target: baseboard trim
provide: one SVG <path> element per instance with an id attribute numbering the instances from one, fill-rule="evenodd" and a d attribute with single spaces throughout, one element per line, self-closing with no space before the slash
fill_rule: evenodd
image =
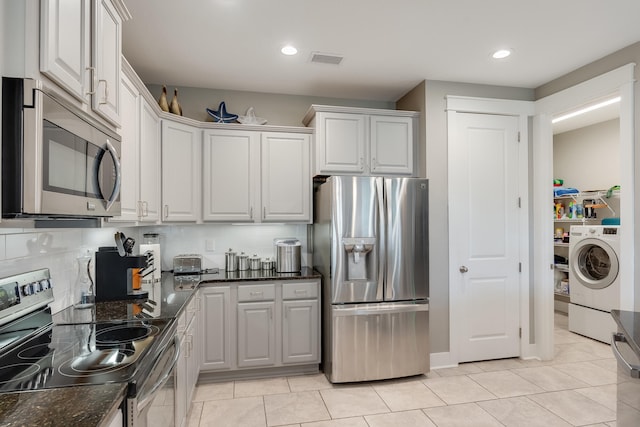
<path id="1" fill-rule="evenodd" d="M 458 366 L 458 361 L 453 360 L 451 352 L 442 352 L 440 353 L 431 353 L 430 356 L 431 369 L 438 369 L 456 367 Z"/>

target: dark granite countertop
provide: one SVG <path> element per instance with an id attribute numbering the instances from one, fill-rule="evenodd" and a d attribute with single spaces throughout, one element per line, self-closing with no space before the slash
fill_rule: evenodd
<path id="1" fill-rule="evenodd" d="M 617 324 L 619 329 L 625 336 L 630 346 L 640 359 L 640 312 L 617 310 L 612 310 L 611 314 Z"/>
<path id="2" fill-rule="evenodd" d="M 118 407 L 125 395 L 126 384 L 103 384 L 105 385 L 80 386 L 25 392 L 0 394 L 0 427 L 95 427 L 105 423 Z"/>
<path id="3" fill-rule="evenodd" d="M 193 275 L 175 275 L 169 272 L 163 273 L 161 283 L 143 286 L 149 293 L 149 299 L 143 300 L 97 302 L 94 309 L 77 309 L 70 307 L 52 315 L 55 324 L 65 324 L 137 319 L 142 318 L 177 318 L 200 286 L 214 286 L 218 284 L 243 281 L 300 280 L 321 278 L 320 274 L 311 268 L 303 267 L 300 273 L 279 273 L 263 270 L 209 273 Z M 119 405 L 123 398 L 127 384 L 103 384 L 105 385 L 78 386 L 36 391 L 0 394 L 0 427 L 25 427 L 34 426 L 45 427 L 52 426 L 97 427 Z"/>

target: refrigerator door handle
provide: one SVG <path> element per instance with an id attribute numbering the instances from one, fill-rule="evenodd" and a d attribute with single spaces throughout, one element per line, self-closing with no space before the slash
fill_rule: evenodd
<path id="1" fill-rule="evenodd" d="M 352 316 L 365 315 L 386 314 L 401 313 L 414 312 L 429 311 L 429 305 L 428 301 L 423 301 L 421 302 L 408 303 L 374 304 L 363 304 L 357 305 L 333 306 L 333 316 Z"/>
<path id="2" fill-rule="evenodd" d="M 384 294 L 385 285 L 386 265 L 387 260 L 386 253 L 386 204 L 384 194 L 384 179 L 379 177 L 375 180 L 378 215 L 378 234 L 377 238 L 378 246 L 378 262 L 377 279 L 378 283 L 377 298 L 379 301 L 386 297 Z"/>

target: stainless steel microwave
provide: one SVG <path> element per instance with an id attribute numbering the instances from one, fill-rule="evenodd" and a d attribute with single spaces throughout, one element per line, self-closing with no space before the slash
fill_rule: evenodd
<path id="1" fill-rule="evenodd" d="M 85 113 L 43 88 L 41 83 L 35 80 L 3 77 L 2 86 L 2 218 L 87 218 L 120 216 L 120 194 L 121 176 L 119 155 L 121 138 Z"/>

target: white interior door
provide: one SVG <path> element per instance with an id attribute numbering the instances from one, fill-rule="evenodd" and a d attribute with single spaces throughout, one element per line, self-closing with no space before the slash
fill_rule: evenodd
<path id="1" fill-rule="evenodd" d="M 452 311 L 459 314 L 456 324 L 457 336 L 453 337 L 452 347 L 457 346 L 458 362 L 506 358 L 520 355 L 520 290 L 519 238 L 518 220 L 519 216 L 518 171 L 518 117 L 486 114 L 454 113 L 451 117 L 455 121 L 450 130 L 449 164 L 450 282 L 452 288 Z"/>

